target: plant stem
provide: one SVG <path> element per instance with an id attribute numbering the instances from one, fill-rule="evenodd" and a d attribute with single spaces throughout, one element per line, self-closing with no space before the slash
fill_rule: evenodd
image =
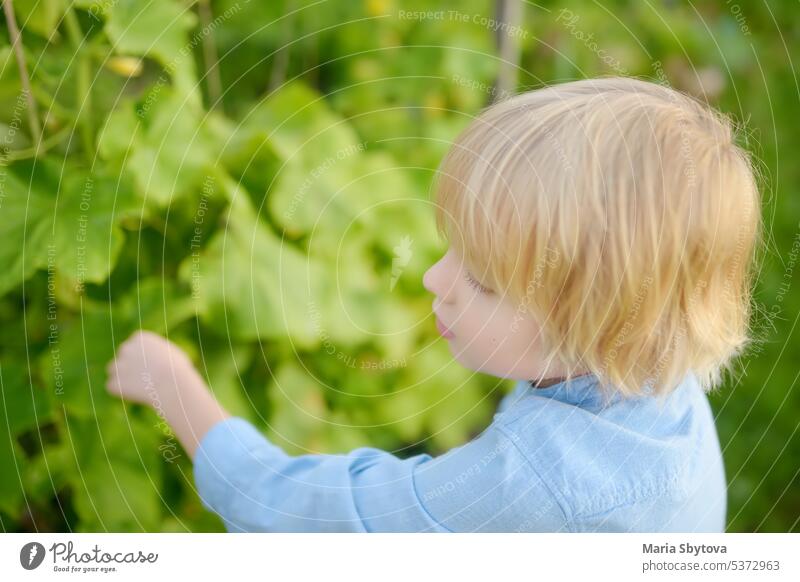
<path id="1" fill-rule="evenodd" d="M 35 146 L 26 149 L 10 151 L 7 154 L 6 159 L 12 161 L 31 158 L 45 153 L 51 148 L 61 142 L 70 132 L 75 128 L 71 126 L 65 126 L 57 132 L 39 142 Z"/>
<path id="2" fill-rule="evenodd" d="M 495 86 L 497 90 L 492 100 L 497 101 L 516 93 L 517 77 L 520 56 L 519 41 L 507 33 L 507 29 L 500 27 L 496 32 L 496 39 L 500 60 L 500 69 Z M 511 25 L 510 30 L 514 30 L 521 24 L 523 13 L 523 4 L 517 0 L 496 0 L 496 22 Z"/>
<path id="3" fill-rule="evenodd" d="M 293 14 L 295 9 L 294 1 L 290 0 L 287 7 L 286 11 L 288 15 L 284 30 L 283 41 L 280 47 L 274 57 L 272 67 L 267 93 L 271 93 L 283 84 L 288 66 L 289 58 L 289 45 L 293 28 L 294 18 Z"/>
<path id="4" fill-rule="evenodd" d="M 91 92 L 89 79 L 90 75 L 88 57 L 82 46 L 84 39 L 81 29 L 73 8 L 69 8 L 65 13 L 64 20 L 69 39 L 75 50 L 78 62 L 78 72 L 76 97 L 79 105 L 77 113 L 78 117 L 77 121 L 81 134 L 83 146 L 91 163 L 94 154 L 94 142 L 91 121 Z"/>
<path id="5" fill-rule="evenodd" d="M 214 43 L 212 23 L 212 14 L 209 0 L 200 0 L 198 4 L 198 10 L 202 27 L 210 32 L 203 36 L 203 58 L 206 71 L 206 77 L 208 86 L 210 106 L 209 109 L 215 109 L 218 105 L 223 106 L 221 99 L 222 91 L 222 86 L 216 47 Z"/>
<path id="6" fill-rule="evenodd" d="M 21 35 L 16 22 L 12 0 L 3 0 L 3 6 L 12 43 L 16 56 L 21 81 L 28 105 L 28 114 L 33 140 L 37 148 L 42 138 L 42 131 L 38 116 L 38 111 L 31 90 L 31 86 L 26 64 L 22 43 Z"/>

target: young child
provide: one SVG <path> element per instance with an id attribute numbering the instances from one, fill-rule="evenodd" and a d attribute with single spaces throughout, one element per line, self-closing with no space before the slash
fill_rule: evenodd
<path id="1" fill-rule="evenodd" d="M 156 397 L 168 422 L 194 462 L 194 476 L 203 504 L 220 515 L 228 531 L 433 532 L 589 532 L 594 531 L 721 532 L 726 524 L 726 479 L 714 419 L 705 393 L 720 384 L 722 375 L 747 344 L 754 256 L 761 229 L 759 198 L 749 157 L 734 142 L 729 121 L 693 99 L 664 86 L 628 78 L 607 78 L 566 83 L 520 94 L 486 108 L 458 138 L 440 166 L 436 194 L 438 230 L 450 243 L 447 253 L 425 273 L 424 286 L 432 293 L 437 325 L 456 359 L 468 369 L 518 381 L 487 428 L 475 439 L 434 458 L 426 453 L 404 458 L 366 446 L 341 455 L 319 454 L 287 455 L 242 418 L 232 417 L 221 407 L 181 349 L 155 334 L 140 331 L 123 343 L 109 369 L 108 391 L 144 404 Z"/>

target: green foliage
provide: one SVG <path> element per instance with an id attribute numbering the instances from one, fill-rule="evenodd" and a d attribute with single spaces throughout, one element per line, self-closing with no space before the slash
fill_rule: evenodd
<path id="1" fill-rule="evenodd" d="M 135 208 L 132 190 L 111 175 L 90 174 L 66 163 L 61 167 L 58 161 L 46 158 L 35 165 L 27 160 L 12 166 L 6 175 L 3 217 L 8 227 L 0 256 L 3 271 L 0 277 L 0 293 L 5 293 L 28 278 L 38 269 L 55 269 L 62 276 L 80 285 L 81 280 L 98 284 L 107 278 L 119 254 L 124 237 L 118 221 Z"/>
<path id="2" fill-rule="evenodd" d="M 105 391 L 105 366 L 119 343 L 139 327 L 163 333 L 186 349 L 226 409 L 251 421 L 289 452 L 342 452 L 368 444 L 402 454 L 424 451 L 435 454 L 466 441 L 488 423 L 507 382 L 462 369 L 435 331 L 421 275 L 445 251 L 436 234 L 428 189 L 436 166 L 456 135 L 491 99 L 493 83 L 502 66 L 490 25 L 495 4 L 484 0 L 447 3 L 332 0 L 320 3 L 211 1 L 212 22 L 204 22 L 191 1 L 13 0 L 45 143 L 35 158 L 25 95 L 6 26 L 0 27 L 0 239 L 0 405 L 7 428 L 0 439 L 0 522 L 4 531 L 223 531 L 221 522 L 203 510 L 191 481 L 191 465 L 154 411 L 112 398 Z M 677 87 L 695 91 L 722 83 L 707 96 L 747 125 L 748 146 L 763 159 L 768 208 L 778 254 L 790 252 L 797 230 L 797 166 L 778 163 L 778 151 L 798 151 L 800 141 L 792 115 L 798 104 L 785 50 L 767 8 L 747 12 L 748 32 L 725 7 L 697 13 L 676 3 L 661 7 L 619 2 L 526 5 L 522 28 L 513 39 L 521 52 L 518 91 L 549 81 L 621 72 L 657 78 L 660 70 Z M 782 290 L 792 277 L 786 258 L 767 259 L 758 292 L 763 311 L 777 316 L 759 323 L 767 340 L 744 362 L 749 375 L 712 398 L 728 469 L 730 530 L 796 530 L 800 498 L 789 486 L 796 478 L 798 400 L 794 374 L 781 360 L 800 356 L 792 338 L 799 294 Z M 404 237 L 411 238 L 410 259 L 393 282 L 392 262 Z M 443 17 L 425 19 L 400 16 L 400 11 L 443 11 Z M 580 17 L 571 28 L 564 21 L 562 7 Z M 221 95 L 213 89 L 216 74 L 221 78 Z M 626 13 L 625 25 L 612 15 Z"/>

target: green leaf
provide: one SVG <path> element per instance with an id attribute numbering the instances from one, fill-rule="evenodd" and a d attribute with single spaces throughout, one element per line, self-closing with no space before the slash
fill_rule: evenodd
<path id="1" fill-rule="evenodd" d="M 90 16 L 95 17 L 93 18 L 105 17 L 111 8 L 115 3 L 108 0 L 74 0 L 74 6 L 85 10 L 89 12 Z"/>
<path id="2" fill-rule="evenodd" d="M 255 356 L 255 347 L 251 345 L 232 344 L 228 342 L 220 342 L 220 345 L 213 345 L 203 339 L 202 346 L 202 362 L 197 366 L 199 371 L 207 377 L 209 388 L 227 411 L 234 415 L 247 419 L 253 422 L 257 422 L 257 415 L 252 404 L 247 397 L 243 384 L 243 374 Z"/>
<path id="3" fill-rule="evenodd" d="M 136 135 L 143 130 L 141 119 L 137 117 L 133 103 L 126 101 L 120 104 L 117 109 L 111 112 L 97 138 L 98 153 L 106 160 L 117 160 L 125 157 L 129 150 L 136 143 Z"/>
<path id="4" fill-rule="evenodd" d="M 126 182 L 114 177 L 90 174 L 68 166 L 61 167 L 52 160 L 39 160 L 35 163 L 21 163 L 9 168 L 4 185 L 0 218 L 5 226 L 4 243 L 0 249 L 0 296 L 15 287 L 41 268 L 53 268 L 74 282 L 76 290 L 80 291 L 84 282 L 103 282 L 113 268 L 125 237 L 118 224 L 122 216 L 132 213 L 135 208 L 132 193 Z"/>
<path id="5" fill-rule="evenodd" d="M 126 414 L 122 404 L 108 408 L 96 419 L 81 420 L 69 419 L 64 437 L 74 443 L 76 469 L 71 480 L 74 496 L 74 507 L 81 521 L 79 529 L 84 532 L 97 531 L 125 532 L 138 531 L 157 531 L 161 513 L 160 490 L 165 461 L 160 452 L 160 433 L 158 429 L 144 421 Z"/>
<path id="6" fill-rule="evenodd" d="M 164 208 L 181 196 L 192 194 L 199 195 L 205 184 L 216 173 L 214 168 L 219 147 L 211 130 L 202 119 L 198 111 L 177 92 L 169 88 L 163 88 L 137 110 L 132 102 L 126 102 L 110 114 L 98 138 L 98 148 L 102 157 L 123 167 L 133 179 L 138 193 L 147 203 Z"/>
<path id="7" fill-rule="evenodd" d="M 159 60 L 167 68 L 173 61 L 182 57 L 188 62 L 184 55 L 191 47 L 187 38 L 188 31 L 196 25 L 197 20 L 189 4 L 184 5 L 174 0 L 161 0 L 143 3 L 139 0 L 116 0 L 111 7 L 105 27 L 105 31 L 119 53 L 124 53 L 151 56 Z"/>
<path id="8" fill-rule="evenodd" d="M 414 356 L 413 364 L 405 368 L 400 386 L 418 395 L 416 414 L 424 417 L 424 426 L 434 448 L 444 451 L 467 442 L 473 435 L 491 422 L 494 405 L 490 392 L 473 372 L 463 367 L 453 358 L 444 339 L 438 339 Z M 409 420 L 408 416 L 414 416 L 413 406 L 408 403 L 394 411 L 390 398 L 382 408 L 384 422 L 417 423 L 419 419 Z M 495 382 L 508 382 L 495 378 Z M 401 402 L 404 396 L 398 396 Z"/>
<path id="9" fill-rule="evenodd" d="M 43 451 L 26 460 L 23 470 L 23 481 L 26 494 L 35 501 L 45 503 L 58 491 L 67 486 L 76 473 L 75 468 L 75 454 L 69 441 L 64 441 L 57 443 L 46 443 Z"/>
<path id="10" fill-rule="evenodd" d="M 287 362 L 280 367 L 268 389 L 269 399 L 272 411 L 268 436 L 273 442 L 291 454 L 300 454 L 319 451 L 319 446 L 324 446 L 320 440 L 326 424 L 327 408 L 323 396 L 324 387 L 295 362 Z"/>
<path id="11" fill-rule="evenodd" d="M 0 474 L 0 509 L 16 517 L 18 508 L 23 499 L 22 474 L 25 462 L 24 455 L 13 437 L 10 437 L 8 431 L 1 431 L 0 436 Z"/>
<path id="12" fill-rule="evenodd" d="M 416 277 L 424 266 L 415 264 L 418 260 L 413 253 L 406 263 L 398 258 L 399 264 L 378 264 L 375 250 L 381 237 L 367 232 L 364 228 L 354 227 L 345 232 L 335 232 L 332 228 L 322 229 L 309 242 L 309 255 L 320 263 L 321 277 L 311 280 L 312 290 L 318 299 L 310 311 L 318 337 L 327 341 L 325 347 L 339 352 L 346 352 L 365 342 L 370 342 L 377 347 L 383 357 L 391 359 L 400 359 L 412 354 L 418 333 L 418 323 L 429 312 L 421 312 L 391 284 L 394 276 L 396 285 L 403 277 Z M 394 230 L 384 222 L 380 222 L 389 233 Z M 404 219 L 398 216 L 398 221 L 402 223 Z"/>
<path id="13" fill-rule="evenodd" d="M 197 81 L 194 60 L 194 50 L 202 41 L 203 31 L 199 31 L 189 39 L 187 33 L 197 25 L 197 18 L 191 10 L 191 4 L 184 5 L 174 0 L 152 1 L 144 4 L 139 0 L 116 0 L 106 11 L 105 31 L 118 54 L 149 56 L 159 61 L 171 78 L 174 92 L 186 99 L 187 104 L 197 112 L 201 106 L 201 96 Z M 153 87 L 156 93 L 163 89 L 165 80 L 162 75 Z"/>
<path id="14" fill-rule="evenodd" d="M 3 428 L 2 433 L 10 431 L 13 436 L 47 423 L 52 419 L 52 410 L 51 403 L 46 392 L 42 389 L 38 381 L 32 381 L 27 367 L 16 362 L 7 360 L 0 360 L 0 424 Z"/>
<path id="15" fill-rule="evenodd" d="M 177 282 L 151 277 L 142 281 L 116 302 L 99 307 L 87 304 L 80 314 L 59 322 L 57 330 L 40 359 L 41 370 L 50 395 L 58 407 L 64 406 L 74 416 L 88 418 L 118 404 L 119 399 L 109 394 L 105 387 L 107 379 L 106 366 L 115 356 L 115 348 L 138 328 L 163 333 L 194 315 L 194 306 L 189 295 Z"/>
<path id="16" fill-rule="evenodd" d="M 347 122 L 331 112 L 321 95 L 299 81 L 292 81 L 260 103 L 245 116 L 241 127 L 232 139 L 231 149 L 237 149 L 237 144 L 246 143 L 255 153 L 263 149 L 273 152 L 283 162 L 274 185 L 267 183 L 262 185 L 264 191 L 271 186 L 268 203 L 274 219 L 292 234 L 311 231 L 321 210 L 346 219 L 349 214 L 339 212 L 339 204 L 334 195 L 353 179 L 352 162 L 365 148 Z M 332 202 L 334 207 L 328 207 L 327 202 Z"/>
<path id="17" fill-rule="evenodd" d="M 67 7 L 64 0 L 14 0 L 14 11 L 17 17 L 18 25 L 23 33 L 26 31 L 32 31 L 44 37 L 49 39 L 57 29 L 59 23 Z"/>
<path id="18" fill-rule="evenodd" d="M 45 383 L 56 407 L 65 407 L 70 414 L 83 418 L 91 418 L 118 404 L 119 400 L 108 393 L 105 386 L 107 380 L 105 367 L 115 356 L 115 344 L 122 342 L 134 329 L 130 323 L 112 319 L 108 311 L 91 311 L 60 326 L 58 335 L 41 356 L 40 364 Z"/>
<path id="19" fill-rule="evenodd" d="M 246 193 L 240 193 L 231 203 L 223 228 L 216 233 L 202 252 L 185 260 L 179 270 L 181 279 L 191 284 L 198 311 L 205 323 L 228 333 L 234 338 L 241 340 L 289 338 L 301 348 L 310 348 L 318 343 L 312 320 L 309 316 L 310 306 L 316 303 L 311 287 L 311 281 L 320 281 L 320 269 L 316 262 L 276 236 L 259 220 Z"/>
<path id="20" fill-rule="evenodd" d="M 11 47 L 7 45 L 0 47 L 0 119 L 9 126 L 14 125 L 15 132 L 19 133 L 23 117 L 27 117 L 27 105 L 25 101 L 25 96 L 21 92 L 22 87 L 15 55 Z M 14 143 L 2 142 L 9 147 Z"/>
<path id="21" fill-rule="evenodd" d="M 328 421 L 325 425 L 319 440 L 315 443 L 316 449 L 323 453 L 340 454 L 345 454 L 356 448 L 370 445 L 370 439 L 366 436 L 361 428 L 351 426 L 352 422 L 344 411 L 332 412 L 326 417 Z"/>
<path id="22" fill-rule="evenodd" d="M 195 309 L 188 287 L 175 280 L 169 279 L 154 275 L 139 281 L 134 287 L 113 306 L 113 313 L 116 318 L 129 324 L 133 327 L 144 329 L 164 334 L 171 329 L 195 315 Z"/>

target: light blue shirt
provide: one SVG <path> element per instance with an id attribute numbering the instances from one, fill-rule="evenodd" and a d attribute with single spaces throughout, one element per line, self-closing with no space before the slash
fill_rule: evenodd
<path id="1" fill-rule="evenodd" d="M 473 440 L 436 457 L 424 453 L 405 458 L 371 447 L 360 447 L 345 454 L 288 455 L 242 418 L 232 417 L 215 424 L 201 439 L 194 461 L 194 477 L 203 505 L 219 515 L 230 532 L 551 532 L 635 531 L 642 532 L 723 532 L 726 524 L 726 478 L 710 403 L 692 373 L 662 402 L 648 395 L 626 400 L 617 394 L 604 407 L 596 376 L 584 376 L 539 389 L 522 380 L 504 397 L 490 425 Z"/>

